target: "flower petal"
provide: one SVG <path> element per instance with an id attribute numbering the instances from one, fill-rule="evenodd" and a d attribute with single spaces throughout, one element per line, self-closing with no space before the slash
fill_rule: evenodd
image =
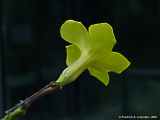
<path id="1" fill-rule="evenodd" d="M 112 52 L 111 56 L 109 57 L 108 62 L 112 63 L 110 64 L 111 66 L 111 71 L 115 72 L 120 74 L 122 72 L 126 69 L 127 69 L 130 64 L 130 63 L 126 57 L 121 54 L 117 52 Z"/>
<path id="2" fill-rule="evenodd" d="M 81 22 L 79 22 L 72 20 L 67 20 L 61 27 L 60 29 L 61 37 L 65 40 L 70 43 L 72 43 L 76 45 L 80 48 L 82 48 L 85 46 L 85 42 L 88 38 L 89 39 L 88 31 L 87 30 L 83 25 Z"/>
<path id="3" fill-rule="evenodd" d="M 88 69 L 91 75 L 98 79 L 100 81 L 106 86 L 109 84 L 109 76 L 107 72 L 108 71 L 100 70 L 102 69 L 97 69 L 93 67 L 92 67 L 88 68 Z"/>
<path id="4" fill-rule="evenodd" d="M 66 62 L 67 66 L 68 66 L 74 62 L 80 57 L 81 53 L 79 48 L 75 45 L 68 45 L 67 47 L 66 45 L 67 55 Z"/>
<path id="5" fill-rule="evenodd" d="M 96 60 L 94 64 L 91 66 L 94 66 L 96 68 L 106 70 L 113 72 L 120 73 L 124 71 L 130 64 L 130 62 L 126 59 L 128 58 L 126 58 L 121 54 L 117 52 L 113 52 L 109 54 L 108 54 L 102 58 Z"/>
<path id="6" fill-rule="evenodd" d="M 89 29 L 89 34 L 91 39 L 90 43 L 93 47 L 97 48 L 104 49 L 111 51 L 116 42 L 116 41 L 111 25 L 110 25 L 107 23 L 98 23 L 100 24 L 95 24 L 90 26 Z"/>

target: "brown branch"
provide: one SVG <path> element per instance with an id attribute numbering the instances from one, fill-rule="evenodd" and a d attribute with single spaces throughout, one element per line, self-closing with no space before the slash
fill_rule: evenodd
<path id="1" fill-rule="evenodd" d="M 54 92 L 62 88 L 61 87 L 61 86 L 55 83 L 51 82 L 50 83 L 35 93 L 31 96 L 25 99 L 24 102 L 24 106 L 25 108 L 29 108 L 32 103 L 38 99 L 44 96 Z"/>
<path id="2" fill-rule="evenodd" d="M 31 96 L 25 99 L 26 100 L 21 100 L 20 103 L 10 109 L 6 111 L 6 115 L 7 114 L 14 111 L 15 110 L 19 107 L 22 107 L 26 110 L 30 107 L 32 103 L 36 101 L 38 99 L 44 96 L 54 92 L 58 90 L 62 89 L 62 87 L 56 83 L 52 82 L 50 82 L 50 83 L 42 88 Z"/>

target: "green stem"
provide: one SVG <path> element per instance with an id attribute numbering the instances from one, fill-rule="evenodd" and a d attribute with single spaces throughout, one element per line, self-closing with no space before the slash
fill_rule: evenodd
<path id="1" fill-rule="evenodd" d="M 10 113 L 5 115 L 4 118 L 0 119 L 3 120 L 15 120 L 19 117 L 25 115 L 26 111 L 23 107 L 20 107 L 14 110 L 14 111 Z"/>

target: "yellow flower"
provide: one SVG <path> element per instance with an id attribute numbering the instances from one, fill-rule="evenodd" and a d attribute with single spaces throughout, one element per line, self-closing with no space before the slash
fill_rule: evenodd
<path id="1" fill-rule="evenodd" d="M 60 31 L 61 35 L 62 38 L 68 42 L 72 44 L 66 46 L 67 52 L 67 57 L 66 62 L 68 66 L 62 73 L 57 81 L 57 82 L 63 86 L 69 83 L 74 81 L 84 70 L 88 69 L 91 75 L 95 77 L 107 86 L 109 82 L 109 77 L 108 72 L 113 72 L 120 73 L 126 69 L 130 64 L 130 62 L 121 54 L 117 52 L 112 52 L 112 49 L 116 43 L 116 40 L 113 31 L 112 27 L 107 23 L 100 23 L 91 25 L 88 30 L 84 27 L 82 23 L 77 21 L 71 20 L 67 20 L 61 27 Z"/>

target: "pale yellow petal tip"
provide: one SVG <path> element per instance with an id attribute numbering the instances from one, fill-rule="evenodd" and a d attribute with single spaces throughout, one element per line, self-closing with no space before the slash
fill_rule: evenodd
<path id="1" fill-rule="evenodd" d="M 105 86 L 106 88 L 109 84 L 109 81 L 105 83 L 103 83 Z"/>
<path id="2" fill-rule="evenodd" d="M 67 20 L 61 25 L 60 30 L 61 35 L 63 31 L 63 29 L 65 29 L 69 26 L 73 24 L 77 24 L 78 23 L 79 25 L 80 22 L 72 20 Z"/>
<path id="3" fill-rule="evenodd" d="M 108 23 L 96 23 L 98 24 L 93 24 L 89 26 L 89 29 L 93 28 L 91 27 L 95 27 L 99 26 L 107 28 L 111 31 L 113 31 L 113 30 L 112 26 Z"/>
<path id="4" fill-rule="evenodd" d="M 107 75 L 107 77 L 105 81 L 101 80 L 97 78 L 106 88 L 109 84 L 109 80 L 110 82 L 108 73 L 106 73 Z"/>
<path id="5" fill-rule="evenodd" d="M 120 74 L 124 72 L 131 64 L 131 63 L 127 58 L 125 61 L 125 64 L 122 69 L 118 72 L 116 73 Z"/>
<path id="6" fill-rule="evenodd" d="M 92 39 L 94 39 L 98 41 L 101 41 L 104 45 L 105 43 L 107 47 L 105 48 L 111 48 L 111 50 L 116 43 L 117 42 L 115 36 L 113 32 L 113 29 L 111 25 L 107 23 L 97 23 L 99 24 L 94 24 L 89 26 L 89 30 L 88 30 L 90 35 Z"/>
<path id="7" fill-rule="evenodd" d="M 61 25 L 63 26 L 65 24 L 79 24 L 83 25 L 82 22 L 73 20 L 67 20 Z"/>

